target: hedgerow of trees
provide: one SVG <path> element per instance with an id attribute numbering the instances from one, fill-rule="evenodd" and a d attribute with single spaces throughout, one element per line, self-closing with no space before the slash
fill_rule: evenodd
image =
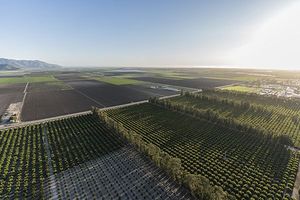
<path id="1" fill-rule="evenodd" d="M 180 159 L 171 156 L 152 143 L 147 143 L 143 140 L 141 136 L 133 131 L 124 128 L 123 124 L 115 121 L 111 118 L 104 112 L 102 112 L 94 108 L 93 113 L 98 116 L 100 120 L 104 121 L 108 127 L 112 128 L 120 134 L 125 139 L 130 143 L 134 145 L 139 151 L 149 156 L 153 161 L 156 165 L 164 169 L 173 179 L 189 188 L 193 195 L 201 199 L 205 200 L 209 200 L 234 199 L 234 197 L 229 195 L 220 187 L 211 185 L 208 179 L 203 176 L 189 173 L 183 170 Z"/>
<path id="2" fill-rule="evenodd" d="M 233 118 L 224 117 L 220 115 L 212 110 L 202 111 L 192 107 L 187 106 L 180 104 L 173 103 L 173 102 L 167 99 L 160 100 L 157 98 L 150 98 L 149 101 L 150 103 L 158 105 L 163 107 L 164 108 L 185 114 L 187 114 L 193 117 L 204 119 L 212 123 L 214 123 L 227 128 L 239 131 L 246 132 L 246 133 L 255 135 L 263 140 L 273 140 L 271 141 L 277 140 L 280 144 L 289 146 L 292 145 L 292 141 L 286 136 L 277 137 L 265 130 L 241 123 Z M 237 106 L 248 106 L 247 102 Z"/>
<path id="3" fill-rule="evenodd" d="M 285 147 L 279 140 L 281 138 L 265 139 L 259 134 L 253 134 L 236 130 L 210 122 L 204 119 L 194 117 L 190 115 L 164 108 L 156 104 L 144 104 L 118 109 L 112 109 L 105 111 L 109 117 L 116 121 L 121 123 L 127 130 L 131 130 L 139 134 L 146 143 L 152 143 L 171 156 L 180 159 L 183 169 L 191 174 L 204 176 L 208 179 L 211 185 L 223 187 L 221 188 L 238 199 L 291 199 L 291 196 L 299 162 L 299 154 Z"/>

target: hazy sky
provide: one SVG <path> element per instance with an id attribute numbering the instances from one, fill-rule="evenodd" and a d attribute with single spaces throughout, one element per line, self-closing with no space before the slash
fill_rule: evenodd
<path id="1" fill-rule="evenodd" d="M 169 66 L 228 66 L 300 68 L 300 0 L 208 0 L 204 1 L 198 0 L 61 0 L 0 0 L 0 57 L 23 59 L 38 59 L 63 65 L 76 66 Z"/>

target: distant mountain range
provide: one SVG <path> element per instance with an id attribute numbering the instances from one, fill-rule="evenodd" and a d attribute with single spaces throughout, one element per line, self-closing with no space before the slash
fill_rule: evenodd
<path id="1" fill-rule="evenodd" d="M 3 70 L 18 70 L 19 68 L 12 66 L 8 64 L 0 64 L 0 71 Z"/>
<path id="2" fill-rule="evenodd" d="M 12 59 L 0 58 L 0 70 L 13 70 L 24 69 L 41 70 L 46 69 L 44 70 L 49 70 L 61 68 L 62 66 L 54 64 L 50 64 L 42 61 L 36 60 L 18 60 Z"/>

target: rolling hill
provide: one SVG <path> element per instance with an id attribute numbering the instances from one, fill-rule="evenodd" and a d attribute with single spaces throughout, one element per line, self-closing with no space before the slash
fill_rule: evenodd
<path id="1" fill-rule="evenodd" d="M 52 64 L 37 60 L 18 60 L 12 59 L 0 58 L 0 70 L 7 70 L 26 69 L 46 69 L 48 70 L 61 68 L 61 66 L 60 65 Z"/>

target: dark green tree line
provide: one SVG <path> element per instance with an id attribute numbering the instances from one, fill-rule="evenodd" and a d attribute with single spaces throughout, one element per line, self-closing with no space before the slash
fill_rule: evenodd
<path id="1" fill-rule="evenodd" d="M 93 114 L 98 116 L 100 120 L 106 123 L 108 127 L 112 128 L 131 144 L 137 148 L 141 152 L 146 155 L 159 167 L 165 170 L 174 180 L 188 188 L 194 196 L 200 199 L 207 200 L 215 200 L 232 199 L 233 197 L 224 192 L 221 187 L 211 185 L 209 181 L 206 177 L 199 175 L 187 173 L 187 172 L 183 170 L 180 159 L 171 156 L 167 153 L 163 151 L 157 146 L 151 143 L 147 143 L 143 140 L 141 136 L 133 131 L 124 128 L 123 124 L 115 121 L 111 118 L 104 112 L 98 110 L 94 108 L 93 110 Z"/>
<path id="2" fill-rule="evenodd" d="M 264 129 L 259 128 L 246 124 L 240 122 L 233 118 L 229 117 L 224 117 L 219 114 L 213 110 L 209 109 L 205 111 L 189 106 L 187 106 L 173 102 L 167 99 L 160 100 L 157 98 L 153 98 L 149 99 L 150 104 L 151 103 L 173 111 L 192 116 L 199 119 L 206 120 L 212 123 L 235 130 L 245 134 L 250 134 L 254 135 L 262 140 L 266 140 L 271 142 L 275 142 L 276 144 L 292 146 L 293 145 L 290 139 L 285 137 L 283 140 L 282 136 L 276 136 L 275 134 L 271 133 Z"/>

